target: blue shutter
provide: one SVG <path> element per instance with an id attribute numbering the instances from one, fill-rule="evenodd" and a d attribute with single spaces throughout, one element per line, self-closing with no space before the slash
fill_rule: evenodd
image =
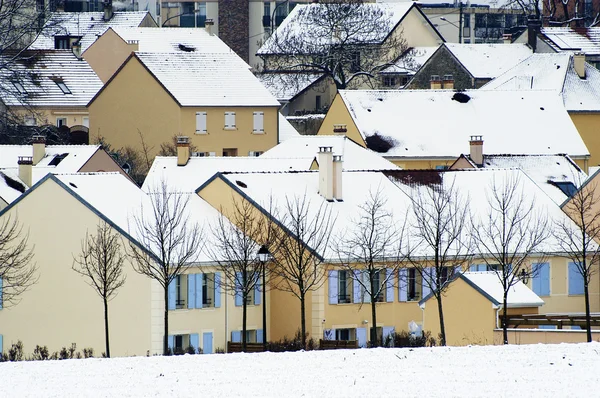
<path id="1" fill-rule="evenodd" d="M 535 269 L 534 275 L 532 281 L 532 290 L 539 296 L 550 296 L 550 268 L 548 263 L 543 263 L 534 265 Z"/>
<path id="2" fill-rule="evenodd" d="M 469 267 L 469 271 L 472 272 L 476 272 L 478 269 L 477 270 L 478 266 L 476 265 L 472 265 Z"/>
<path id="3" fill-rule="evenodd" d="M 360 348 L 363 348 L 367 346 L 367 333 L 366 328 L 357 328 L 356 331 L 356 337 Z"/>
<path id="4" fill-rule="evenodd" d="M 579 295 L 584 294 L 584 283 L 583 278 L 578 267 L 575 263 L 571 262 L 568 265 L 568 282 L 569 290 L 568 295 Z"/>
<path id="5" fill-rule="evenodd" d="M 195 299 L 196 295 L 196 279 L 194 274 L 189 274 L 187 275 L 188 285 L 188 309 L 192 309 L 197 307 L 195 305 L 196 301 Z"/>
<path id="6" fill-rule="evenodd" d="M 195 283 L 196 287 L 195 302 L 195 308 L 203 308 L 203 274 L 199 273 L 200 274 L 195 274 Z"/>
<path id="7" fill-rule="evenodd" d="M 261 280 L 259 275 L 257 278 L 257 280 L 255 285 L 254 300 L 254 305 L 258 305 L 257 306 L 261 304 Z M 256 272 L 255 275 L 258 275 Z"/>
<path id="8" fill-rule="evenodd" d="M 218 309 L 221 305 L 221 274 L 219 273 L 215 273 L 214 283 L 215 299 L 214 307 Z"/>
<path id="9" fill-rule="evenodd" d="M 555 325 L 539 325 L 538 328 L 541 329 L 548 329 L 552 330 L 553 329 L 557 329 L 557 326 Z"/>
<path id="10" fill-rule="evenodd" d="M 384 325 L 383 329 L 383 333 L 382 335 L 384 344 L 385 344 L 386 338 L 395 332 L 395 327 L 391 326 L 385 327 Z M 393 341 L 392 341 L 390 346 L 394 347 L 393 346 Z"/>
<path id="11" fill-rule="evenodd" d="M 176 279 L 174 279 L 169 283 L 168 288 L 168 310 L 172 310 L 176 309 Z"/>
<path id="12" fill-rule="evenodd" d="M 359 283 L 360 273 L 360 271 L 353 271 L 354 275 L 353 284 L 353 302 L 356 303 L 360 303 L 361 301 L 361 287 Z"/>
<path id="13" fill-rule="evenodd" d="M 338 271 L 334 270 L 332 270 L 328 272 L 329 291 L 328 293 L 329 297 L 329 304 L 338 304 Z"/>
<path id="14" fill-rule="evenodd" d="M 365 270 L 362 274 L 363 278 L 363 282 L 364 286 L 368 286 L 369 288 L 363 290 L 363 302 L 366 303 L 370 303 L 371 301 L 371 295 L 373 288 L 370 283 L 369 272 Z"/>
<path id="15" fill-rule="evenodd" d="M 242 277 L 241 273 L 237 272 L 236 274 L 235 281 L 235 305 L 238 306 L 242 306 L 243 302 L 243 299 L 241 291 L 241 285 L 240 281 Z"/>
<path id="16" fill-rule="evenodd" d="M 406 302 L 407 300 L 407 284 L 408 286 L 407 277 L 407 269 L 403 268 L 399 270 L 398 284 L 399 284 L 398 292 L 399 294 L 399 301 L 402 302 Z"/>
<path id="17" fill-rule="evenodd" d="M 203 344 L 202 351 L 203 349 L 203 354 L 212 354 L 213 352 L 213 333 L 211 332 L 207 332 L 203 333 Z M 233 340 L 233 335 L 232 337 L 232 342 Z"/>
<path id="18" fill-rule="evenodd" d="M 3 352 L 3 337 L 0 333 L 0 354 L 4 353 Z"/>
<path id="19" fill-rule="evenodd" d="M 190 346 L 193 347 L 195 352 L 198 352 L 199 342 L 199 335 L 197 334 L 190 334 L 189 338 L 190 340 Z"/>
<path id="20" fill-rule="evenodd" d="M 394 278 L 392 274 L 393 271 L 391 269 L 387 269 L 386 272 L 386 301 L 389 302 L 393 302 L 394 300 L 394 293 L 393 284 Z"/>
<path id="21" fill-rule="evenodd" d="M 423 299 L 428 296 L 431 291 L 429 284 L 430 276 L 430 268 L 425 268 L 423 269 L 422 270 L 422 297 Z"/>
<path id="22" fill-rule="evenodd" d="M 231 334 L 231 341 L 237 343 L 241 342 L 241 331 L 232 331 Z"/>
<path id="23" fill-rule="evenodd" d="M 438 289 L 437 282 L 437 276 L 438 272 L 437 267 L 433 267 L 429 268 L 429 274 L 431 282 L 431 286 L 432 290 L 436 290 Z"/>
<path id="24" fill-rule="evenodd" d="M 173 335 L 168 335 L 168 348 L 171 349 L 172 352 L 175 346 L 175 336 Z"/>
<path id="25" fill-rule="evenodd" d="M 257 343 L 264 343 L 263 338 L 263 331 L 262 329 L 258 329 L 256 332 L 256 337 Z"/>

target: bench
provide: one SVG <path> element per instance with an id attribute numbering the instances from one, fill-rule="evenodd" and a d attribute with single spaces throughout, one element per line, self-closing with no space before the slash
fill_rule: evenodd
<path id="1" fill-rule="evenodd" d="M 246 343 L 246 348 L 245 352 L 264 352 L 264 345 L 261 343 Z M 227 345 L 227 353 L 243 352 L 242 349 L 242 343 L 238 342 L 228 342 Z"/>

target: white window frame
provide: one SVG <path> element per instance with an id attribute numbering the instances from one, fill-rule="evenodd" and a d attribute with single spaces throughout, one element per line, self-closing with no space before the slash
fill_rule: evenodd
<path id="1" fill-rule="evenodd" d="M 235 130 L 237 129 L 236 122 L 236 112 L 225 112 L 224 115 L 224 129 L 227 130 Z"/>
<path id="2" fill-rule="evenodd" d="M 56 126 L 59 127 L 64 126 L 62 125 L 67 126 L 67 118 L 65 117 L 57 117 L 56 120 Z M 63 121 L 62 123 L 59 121 Z"/>
<path id="3" fill-rule="evenodd" d="M 89 128 L 89 117 L 83 117 L 82 120 L 82 125 L 88 128 Z"/>
<path id="4" fill-rule="evenodd" d="M 202 111 L 200 112 L 196 112 L 196 129 L 195 133 L 198 134 L 208 134 L 207 129 L 207 112 Z"/>
<path id="5" fill-rule="evenodd" d="M 263 134 L 265 133 L 264 128 L 264 112 L 260 111 L 255 111 L 257 112 L 253 112 L 253 134 Z"/>

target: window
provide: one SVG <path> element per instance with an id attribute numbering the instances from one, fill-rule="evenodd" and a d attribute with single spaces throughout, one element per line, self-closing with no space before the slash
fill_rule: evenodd
<path id="1" fill-rule="evenodd" d="M 192 155 L 193 156 L 203 157 L 216 156 L 216 152 L 193 152 Z"/>
<path id="2" fill-rule="evenodd" d="M 584 281 L 579 268 L 577 264 L 569 261 L 568 268 L 568 286 L 569 290 L 568 295 L 580 295 L 584 294 Z"/>
<path id="3" fill-rule="evenodd" d="M 257 134 L 261 134 L 264 133 L 264 112 L 253 112 L 253 133 Z"/>
<path id="4" fill-rule="evenodd" d="M 320 110 L 322 106 L 321 97 L 320 95 L 316 95 L 315 98 L 315 104 L 316 110 Z"/>
<path id="5" fill-rule="evenodd" d="M 539 296 L 550 296 L 550 267 L 548 263 L 541 263 L 539 264 L 533 264 L 532 267 L 533 274 L 532 283 L 532 290 Z"/>
<path id="6" fill-rule="evenodd" d="M 55 82 L 59 88 L 60 88 L 64 95 L 65 94 L 72 94 L 72 92 L 70 90 L 62 80 L 55 80 Z"/>
<path id="7" fill-rule="evenodd" d="M 270 16 L 271 14 L 271 3 L 270 1 L 266 1 L 264 2 L 263 15 L 266 16 Z"/>
<path id="8" fill-rule="evenodd" d="M 214 274 L 210 273 L 206 274 L 203 274 L 202 283 L 202 303 L 203 307 L 213 307 L 214 305 L 215 288 L 214 279 Z"/>
<path id="9" fill-rule="evenodd" d="M 63 117 L 58 117 L 56 120 L 56 126 L 60 128 L 60 127 L 68 125 L 67 124 L 67 118 Z"/>
<path id="10" fill-rule="evenodd" d="M 431 81 L 441 81 L 440 76 L 438 75 L 431 75 L 430 80 Z"/>
<path id="11" fill-rule="evenodd" d="M 447 74 L 443 76 L 443 80 L 446 81 L 454 80 L 453 75 L 451 74 Z"/>
<path id="12" fill-rule="evenodd" d="M 196 112 L 196 134 L 206 134 L 207 132 L 207 113 L 205 112 Z"/>
<path id="13" fill-rule="evenodd" d="M 223 155 L 221 156 L 228 157 L 233 157 L 238 156 L 238 153 L 237 148 L 224 148 L 223 151 Z"/>
<path id="14" fill-rule="evenodd" d="M 178 275 L 175 280 L 176 288 L 176 301 L 175 305 L 177 309 L 185 308 L 186 304 L 187 294 L 187 275 Z"/>
<path id="15" fill-rule="evenodd" d="M 449 166 L 445 165 L 436 165 L 435 168 L 437 170 L 448 170 L 449 168 Z"/>
<path id="16" fill-rule="evenodd" d="M 224 128 L 227 129 L 236 129 L 236 116 L 235 112 L 225 112 L 225 124 Z"/>
<path id="17" fill-rule="evenodd" d="M 335 340 L 346 341 L 350 341 L 355 340 L 356 333 L 356 329 L 335 329 Z"/>
<path id="18" fill-rule="evenodd" d="M 82 120 L 82 122 L 84 126 L 89 128 L 89 117 L 83 117 Z"/>
<path id="19" fill-rule="evenodd" d="M 464 13 L 463 16 L 463 27 L 468 28 L 470 27 L 470 14 L 468 13 Z"/>
<path id="20" fill-rule="evenodd" d="M 421 277 L 415 268 L 411 268 L 407 270 L 407 301 L 416 301 L 420 300 L 421 296 L 421 287 L 422 283 L 421 282 L 422 278 Z"/>
<path id="21" fill-rule="evenodd" d="M 70 37 L 68 36 L 55 36 L 55 49 L 70 49 Z"/>
<path id="22" fill-rule="evenodd" d="M 263 151 L 249 151 L 248 154 L 249 157 L 257 157 L 263 154 L 265 152 Z"/>
<path id="23" fill-rule="evenodd" d="M 176 335 L 175 337 L 174 352 L 183 352 L 184 345 L 183 344 L 183 335 Z"/>
<path id="24" fill-rule="evenodd" d="M 358 52 L 354 52 L 351 54 L 351 58 L 350 71 L 352 72 L 356 72 L 360 71 L 361 65 L 360 53 Z"/>
<path id="25" fill-rule="evenodd" d="M 203 308 L 220 307 L 220 273 L 211 273 L 203 274 L 199 273 L 197 274 L 187 274 L 179 275 L 169 284 L 168 291 L 168 310 L 183 309 L 198 309 Z"/>
<path id="26" fill-rule="evenodd" d="M 352 303 L 353 293 L 353 280 L 351 276 L 350 271 L 344 270 L 346 271 L 338 271 L 338 303 Z"/>
<path id="27" fill-rule="evenodd" d="M 380 292 L 375 299 L 376 302 L 385 302 L 385 296 L 386 290 L 385 286 L 382 286 L 385 280 L 386 276 L 386 269 L 382 269 L 375 272 L 373 276 L 373 285 L 372 289 L 373 293 Z"/>
<path id="28" fill-rule="evenodd" d="M 383 79 L 383 86 L 388 87 L 393 87 L 397 85 L 397 80 L 395 76 L 384 76 Z"/>

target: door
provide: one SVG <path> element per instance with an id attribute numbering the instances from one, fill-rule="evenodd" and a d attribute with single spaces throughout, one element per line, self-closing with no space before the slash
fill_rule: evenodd
<path id="1" fill-rule="evenodd" d="M 203 333 L 203 353 L 206 354 L 212 354 L 213 352 L 213 333 L 211 332 L 207 332 Z"/>

